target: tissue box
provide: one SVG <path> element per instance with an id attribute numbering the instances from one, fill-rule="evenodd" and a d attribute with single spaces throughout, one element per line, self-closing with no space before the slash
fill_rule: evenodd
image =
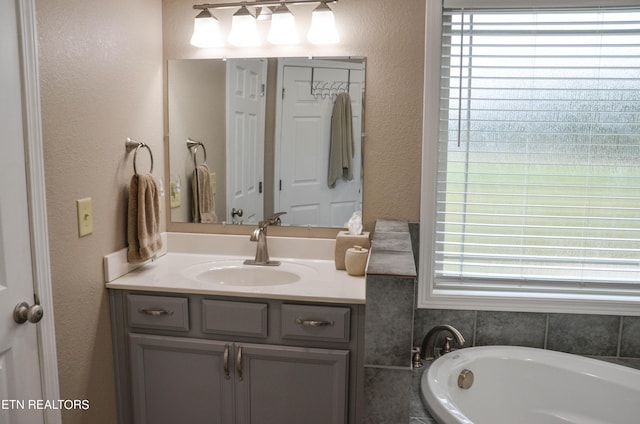
<path id="1" fill-rule="evenodd" d="M 352 235 L 347 231 L 340 231 L 336 237 L 335 250 L 335 267 L 339 270 L 346 270 L 345 261 L 346 250 L 355 246 L 360 246 L 364 248 L 370 248 L 369 232 L 364 232 L 359 235 Z"/>

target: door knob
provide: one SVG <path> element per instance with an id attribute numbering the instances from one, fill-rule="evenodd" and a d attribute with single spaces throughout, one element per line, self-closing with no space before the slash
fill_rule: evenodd
<path id="1" fill-rule="evenodd" d="M 26 302 L 22 302 L 16 305 L 13 315 L 14 321 L 21 324 L 27 321 L 33 323 L 37 323 L 42 319 L 44 312 L 42 307 L 39 303 L 37 296 L 33 296 L 36 298 L 36 302 L 31 306 Z"/>

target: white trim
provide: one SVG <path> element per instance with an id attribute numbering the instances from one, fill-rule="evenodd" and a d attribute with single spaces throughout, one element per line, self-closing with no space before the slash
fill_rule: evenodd
<path id="1" fill-rule="evenodd" d="M 638 0 L 443 0 L 442 2 L 445 8 L 473 8 L 484 9 L 507 8 L 524 8 L 528 9 L 537 8 L 554 8 L 577 7 L 614 7 L 637 6 Z"/>
<path id="2" fill-rule="evenodd" d="M 20 32 L 22 46 L 26 163 L 28 181 L 34 290 L 38 295 L 45 314 L 44 318 L 38 325 L 38 347 L 40 354 L 41 380 L 44 399 L 53 400 L 60 399 L 54 322 L 48 235 L 42 134 L 39 83 L 37 33 L 35 15 L 35 0 L 18 0 Z M 61 424 L 60 410 L 48 409 L 44 411 L 45 424 Z"/>
<path id="3" fill-rule="evenodd" d="M 565 293 L 521 292 L 492 292 L 477 290 L 451 290 L 435 289 L 432 267 L 435 226 L 436 204 L 435 200 L 436 192 L 437 149 L 440 88 L 440 65 L 442 0 L 428 0 L 426 14 L 424 103 L 422 157 L 421 223 L 420 236 L 421 252 L 419 260 L 418 293 L 417 308 L 457 309 L 513 311 L 578 313 L 640 316 L 640 299 L 636 296 L 586 295 L 573 295 Z M 498 3 L 504 6 L 516 4 L 518 0 L 476 2 L 481 5 Z M 577 4 L 561 0 L 557 5 Z M 600 5 L 609 5 L 613 2 L 599 1 Z M 594 3 L 578 1 L 580 6 Z"/>

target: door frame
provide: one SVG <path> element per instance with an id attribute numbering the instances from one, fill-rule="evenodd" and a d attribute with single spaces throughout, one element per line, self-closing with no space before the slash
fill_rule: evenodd
<path id="1" fill-rule="evenodd" d="M 60 400 L 53 306 L 47 218 L 42 129 L 39 82 L 39 74 L 35 0 L 15 0 L 18 8 L 19 32 L 22 56 L 23 98 L 23 116 L 25 132 L 25 150 L 31 247 L 34 284 L 34 291 L 38 296 L 44 311 L 44 319 L 37 324 L 37 340 L 40 358 L 42 393 L 45 400 Z M 46 409 L 44 413 L 45 424 L 61 424 L 60 410 Z"/>

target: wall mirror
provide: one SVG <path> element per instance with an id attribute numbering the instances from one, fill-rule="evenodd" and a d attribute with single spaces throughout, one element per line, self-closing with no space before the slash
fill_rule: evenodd
<path id="1" fill-rule="evenodd" d="M 168 193 L 170 200 L 172 222 L 253 224 L 275 212 L 287 212 L 281 218 L 283 226 L 342 227 L 354 211 L 361 211 L 363 171 L 362 157 L 364 113 L 365 59 L 349 57 L 322 58 L 185 59 L 168 61 L 168 107 L 169 173 Z M 207 196 L 211 196 L 213 203 L 208 203 Z"/>

